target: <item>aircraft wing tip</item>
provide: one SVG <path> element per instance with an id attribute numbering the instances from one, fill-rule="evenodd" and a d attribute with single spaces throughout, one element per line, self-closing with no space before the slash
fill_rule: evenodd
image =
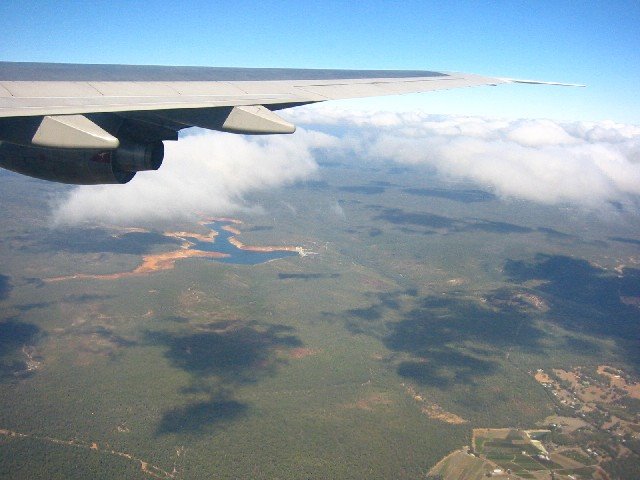
<path id="1" fill-rule="evenodd" d="M 515 83 L 526 84 L 545 85 L 558 86 L 577 87 L 586 87 L 586 85 L 582 84 L 555 82 L 542 81 L 525 79 L 503 78 L 499 78 L 506 83 Z"/>

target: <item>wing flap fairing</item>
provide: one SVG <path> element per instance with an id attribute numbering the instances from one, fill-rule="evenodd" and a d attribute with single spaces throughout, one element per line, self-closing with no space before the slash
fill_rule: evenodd
<path id="1" fill-rule="evenodd" d="M 184 128 L 192 126 L 213 130 L 244 134 L 286 134 L 295 132 L 295 126 L 280 117 L 273 112 L 261 105 L 244 106 L 198 109 L 180 109 L 158 112 L 155 117 L 180 125 L 176 128 Z"/>
<path id="2" fill-rule="evenodd" d="M 223 124 L 221 130 L 229 132 L 251 134 L 289 134 L 294 133 L 296 129 L 294 125 L 283 119 L 263 106 L 258 105 L 246 106 L 233 107 Z"/>
<path id="3" fill-rule="evenodd" d="M 31 141 L 32 144 L 40 147 L 59 148 L 102 149 L 115 149 L 119 147 L 120 143 L 119 139 L 109 133 L 83 115 L 63 115 L 61 116 L 44 116 Z"/>

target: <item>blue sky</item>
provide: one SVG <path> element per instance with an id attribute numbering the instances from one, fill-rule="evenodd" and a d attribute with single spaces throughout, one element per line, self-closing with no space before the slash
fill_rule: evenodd
<path id="1" fill-rule="evenodd" d="M 470 89 L 383 99 L 350 101 L 350 106 L 397 109 L 417 108 L 436 113 L 455 113 L 518 117 L 545 117 L 567 120 L 604 120 L 640 124 L 640 1 L 583 2 L 554 0 L 473 2 L 385 1 L 198 1 L 73 1 L 44 2 L 4 0 L 0 5 L 0 60 L 33 61 L 275 67 L 429 69 L 469 72 L 499 76 L 584 83 L 588 89 L 517 86 Z"/>

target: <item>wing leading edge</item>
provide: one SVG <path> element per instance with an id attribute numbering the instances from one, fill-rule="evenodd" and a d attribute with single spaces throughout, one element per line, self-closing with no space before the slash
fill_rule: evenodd
<path id="1" fill-rule="evenodd" d="M 474 86 L 513 83 L 548 83 L 449 72 L 419 71 L 275 69 L 49 64 L 0 62 L 0 140 L 12 145 L 0 144 L 0 166 L 41 178 L 76 183 L 102 183 L 119 182 L 128 175 L 96 175 L 85 170 L 70 176 L 54 174 L 49 161 L 44 162 L 45 172 L 42 163 L 24 159 L 36 156 L 32 149 L 67 149 L 68 157 L 77 156 L 72 165 L 84 162 L 90 150 L 105 150 L 112 168 L 119 169 L 126 163 L 129 173 L 158 166 L 158 142 L 177 139 L 177 131 L 190 126 L 246 134 L 292 133 L 296 128 L 275 114 L 280 109 L 330 100 L 414 93 Z M 16 150 L 30 149 L 30 154 L 16 162 Z M 137 151 L 136 161 L 131 160 L 132 151 Z M 50 157 L 60 158 L 56 151 Z M 121 152 L 123 144 L 130 146 Z M 154 157 L 153 163 L 144 157 Z M 37 163 L 33 169 L 25 167 Z"/>
<path id="2" fill-rule="evenodd" d="M 83 114 L 94 113 L 228 107 L 248 105 L 275 105 L 281 108 L 291 105 L 339 99 L 421 92 L 469 86 L 507 84 L 509 80 L 465 74 L 423 71 L 387 71 L 211 68 L 183 67 L 143 67 L 116 65 L 73 65 L 43 64 L 38 70 L 38 64 L 0 63 L 0 117 Z"/>

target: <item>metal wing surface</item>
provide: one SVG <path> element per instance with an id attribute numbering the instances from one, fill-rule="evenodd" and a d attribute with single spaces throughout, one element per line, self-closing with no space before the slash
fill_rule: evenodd
<path id="1" fill-rule="evenodd" d="M 123 183 L 129 181 L 137 171 L 158 169 L 162 161 L 164 140 L 177 140 L 179 130 L 192 126 L 243 134 L 293 133 L 296 127 L 273 112 L 281 109 L 328 100 L 413 93 L 473 86 L 512 83 L 546 83 L 488 77 L 470 74 L 430 71 L 275 69 L 99 65 L 0 62 L 0 166 L 32 176 L 69 183 Z"/>
<path id="2" fill-rule="evenodd" d="M 252 105 L 268 105 L 273 109 L 307 103 L 338 99 L 411 93 L 470 86 L 506 84 L 511 80 L 468 74 L 425 71 L 345 70 L 218 68 L 115 65 L 91 65 L 16 63 L 2 62 L 0 66 L 0 117 L 83 114 L 105 112 L 149 111 L 206 108 Z"/>

